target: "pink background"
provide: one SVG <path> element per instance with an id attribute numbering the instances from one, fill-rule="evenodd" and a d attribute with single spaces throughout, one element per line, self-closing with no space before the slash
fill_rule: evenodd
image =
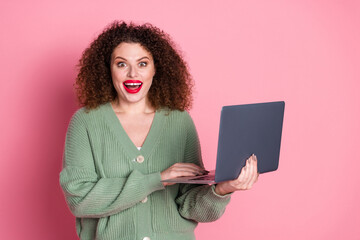
<path id="1" fill-rule="evenodd" d="M 196 231 L 197 239 L 360 239 L 360 160 L 360 99 L 359 95 L 360 59 L 360 1 L 270 1 L 266 0 L 250 1 L 103 1 L 67 1 L 0 1 L 0 76 L 0 149 L 1 153 L 0 184 L 0 225 L 1 239 L 70 239 L 76 239 L 74 218 L 67 208 L 58 181 L 65 134 L 70 117 L 77 108 L 72 85 L 76 74 L 75 66 L 82 52 L 107 24 L 116 19 L 132 20 L 138 23 L 150 22 L 169 33 L 180 46 L 189 64 L 196 83 L 194 108 L 191 112 L 199 132 L 205 165 L 210 169 L 214 168 L 215 162 L 220 109 L 222 105 L 284 100 L 286 105 L 279 171 L 262 175 L 252 190 L 235 193 L 222 219 L 214 223 L 200 224 Z"/>

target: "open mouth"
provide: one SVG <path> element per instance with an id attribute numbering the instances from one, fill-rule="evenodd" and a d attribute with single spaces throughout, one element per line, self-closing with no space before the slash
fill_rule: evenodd
<path id="1" fill-rule="evenodd" d="M 123 84 L 126 91 L 129 93 L 133 94 L 139 92 L 143 84 L 141 81 L 137 80 L 126 80 Z"/>

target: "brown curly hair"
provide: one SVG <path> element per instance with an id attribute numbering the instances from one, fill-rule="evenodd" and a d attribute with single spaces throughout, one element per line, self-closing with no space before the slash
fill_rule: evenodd
<path id="1" fill-rule="evenodd" d="M 148 98 L 153 107 L 156 109 L 163 107 L 171 109 L 184 110 L 190 110 L 192 102 L 192 94 L 193 82 L 186 63 L 183 59 L 178 49 L 168 34 L 150 24 L 136 25 L 132 23 L 128 24 L 122 21 L 115 21 L 106 28 L 90 45 L 83 53 L 78 65 L 80 69 L 76 79 L 76 90 L 78 99 L 81 105 L 86 107 L 87 110 L 96 108 L 100 105 L 116 99 L 117 93 L 112 82 L 110 67 L 111 56 L 115 48 L 122 42 L 133 43 L 139 43 L 152 55 L 156 71 L 151 87 L 148 93 Z"/>

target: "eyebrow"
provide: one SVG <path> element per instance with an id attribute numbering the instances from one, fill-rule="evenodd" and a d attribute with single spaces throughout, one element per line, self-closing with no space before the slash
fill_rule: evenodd
<path id="1" fill-rule="evenodd" d="M 136 61 L 140 61 L 146 58 L 150 60 L 149 57 L 145 56 L 141 58 Z M 118 56 L 116 57 L 115 58 L 115 59 L 119 58 L 127 61 L 127 59 L 119 56 Z"/>

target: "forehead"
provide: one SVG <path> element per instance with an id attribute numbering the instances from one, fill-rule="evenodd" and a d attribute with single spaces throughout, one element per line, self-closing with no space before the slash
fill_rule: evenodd
<path id="1" fill-rule="evenodd" d="M 128 43 L 124 42 L 120 44 L 114 49 L 114 50 L 112 54 L 112 58 L 120 57 L 125 58 L 129 60 L 135 59 L 135 60 L 146 56 L 152 59 L 152 57 L 151 53 L 146 50 L 141 44 L 137 43 Z"/>

